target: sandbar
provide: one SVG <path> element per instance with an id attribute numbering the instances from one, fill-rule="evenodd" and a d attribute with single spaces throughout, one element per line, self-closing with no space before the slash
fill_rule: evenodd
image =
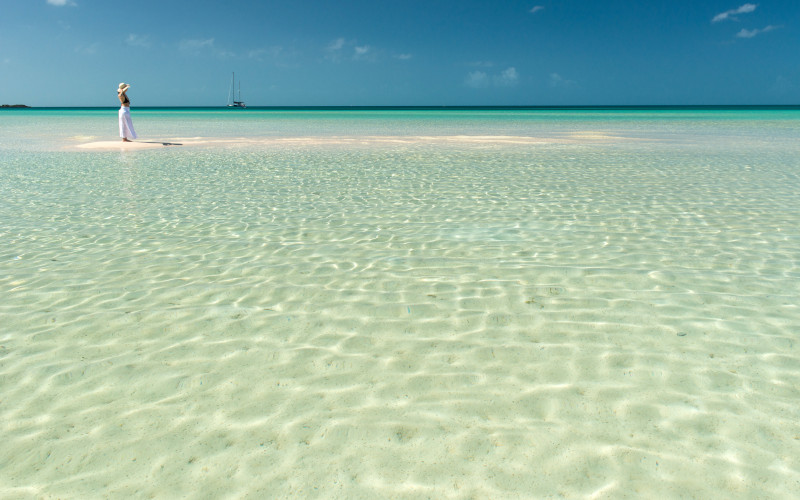
<path id="1" fill-rule="evenodd" d="M 82 142 L 72 147 L 87 150 L 103 151 L 116 150 L 134 150 L 157 149 L 176 146 L 199 146 L 216 147 L 302 145 L 310 146 L 321 145 L 435 144 L 453 144 L 476 145 L 508 144 L 531 145 L 557 144 L 600 143 L 619 142 L 637 140 L 633 138 L 592 131 L 578 131 L 551 137 L 489 135 L 418 136 L 319 136 L 297 137 L 204 137 L 152 139 L 124 142 L 119 140 Z"/>
<path id="2" fill-rule="evenodd" d="M 82 149 L 97 150 L 132 150 L 155 149 L 171 146 L 181 146 L 185 144 L 171 140 L 160 140 L 134 141 L 126 142 L 118 140 L 116 141 L 97 141 L 79 144 L 75 147 Z"/>

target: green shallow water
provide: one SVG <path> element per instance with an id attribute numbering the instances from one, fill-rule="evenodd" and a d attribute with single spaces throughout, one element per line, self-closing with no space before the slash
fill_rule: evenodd
<path id="1" fill-rule="evenodd" d="M 246 110 L 133 110 L 134 123 L 142 137 L 306 137 L 526 136 L 556 139 L 538 144 L 431 141 L 258 144 L 116 152 L 69 150 L 88 136 L 112 141 L 117 123 L 114 110 L 26 110 L 0 113 L 0 416 L 0 496 L 82 498 L 94 496 L 396 498 L 642 497 L 791 498 L 800 481 L 800 368 L 797 337 L 800 326 L 800 180 L 799 115 L 793 110 L 456 110 Z M 617 137 L 613 140 L 558 141 L 559 137 L 589 132 Z"/>

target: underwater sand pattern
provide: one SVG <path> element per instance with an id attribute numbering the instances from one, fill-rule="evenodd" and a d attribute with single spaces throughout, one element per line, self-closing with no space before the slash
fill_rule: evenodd
<path id="1" fill-rule="evenodd" d="M 15 498 L 63 497 L 420 498 L 664 497 L 787 498 L 800 486 L 800 367 L 796 332 L 800 331 L 800 213 L 797 151 L 784 144 L 754 151 L 736 141 L 689 143 L 654 141 L 525 144 L 434 141 L 254 144 L 247 147 L 130 152 L 29 152 L 13 154 L 2 170 L 0 309 L 0 430 L 0 496 Z"/>

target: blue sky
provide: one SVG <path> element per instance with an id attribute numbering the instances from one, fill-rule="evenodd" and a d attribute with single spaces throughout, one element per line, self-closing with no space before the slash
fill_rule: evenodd
<path id="1" fill-rule="evenodd" d="M 765 0 L 756 4 L 740 0 L 530 0 L 462 1 L 440 0 L 252 0 L 137 0 L 131 3 L 102 0 L 0 0 L 0 104 L 22 103 L 37 106 L 116 106 L 116 87 L 121 80 L 133 84 L 129 94 L 135 106 L 201 106 L 226 104 L 232 70 L 242 82 L 242 97 L 250 106 L 339 105 L 570 105 L 717 104 L 800 104 L 800 0 Z"/>

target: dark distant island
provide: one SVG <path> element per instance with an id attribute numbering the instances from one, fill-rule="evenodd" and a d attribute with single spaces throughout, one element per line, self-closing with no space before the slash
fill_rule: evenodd
<path id="1" fill-rule="evenodd" d="M 12 105 L 6 104 L 2 104 L 1 106 L 0 104 L 0 108 L 30 108 L 30 106 L 22 104 L 16 104 Z"/>

